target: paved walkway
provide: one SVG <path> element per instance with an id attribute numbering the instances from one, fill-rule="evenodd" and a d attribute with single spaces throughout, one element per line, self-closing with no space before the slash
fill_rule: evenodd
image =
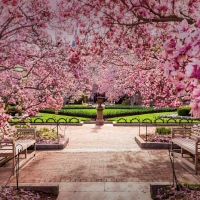
<path id="1" fill-rule="evenodd" d="M 172 172 L 171 165 L 167 150 L 141 150 L 136 143 L 134 138 L 138 133 L 138 127 L 114 127 L 111 125 L 98 126 L 92 125 L 85 125 L 81 126 L 70 126 L 66 128 L 65 133 L 69 140 L 69 144 L 65 149 L 57 151 L 42 151 L 38 152 L 36 157 L 21 170 L 19 183 L 60 183 L 60 193 L 58 199 L 61 200 L 75 199 L 79 200 L 86 199 L 122 199 L 126 200 L 133 199 L 150 199 L 149 188 L 149 182 L 172 182 Z M 200 180 L 200 176 L 196 176 L 192 173 L 184 168 L 175 160 L 175 167 L 178 180 L 190 183 L 198 183 Z M 153 131 L 156 128 L 150 127 L 147 132 Z M 9 183 L 16 183 L 13 177 Z M 145 127 L 142 127 L 141 132 L 145 132 Z M 2 179 L 4 184 L 6 179 Z"/>

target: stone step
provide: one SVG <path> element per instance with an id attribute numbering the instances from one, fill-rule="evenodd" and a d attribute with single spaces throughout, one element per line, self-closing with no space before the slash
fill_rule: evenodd
<path id="1" fill-rule="evenodd" d="M 66 183 L 62 182 L 60 183 L 59 184 L 59 194 L 57 200 L 90 200 L 149 200 L 151 199 L 150 190 L 150 183 L 148 182 L 115 182 L 70 182 Z"/>

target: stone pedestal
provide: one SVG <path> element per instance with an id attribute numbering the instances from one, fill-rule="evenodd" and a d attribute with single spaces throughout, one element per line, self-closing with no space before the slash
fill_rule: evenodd
<path id="1" fill-rule="evenodd" d="M 102 107 L 101 103 L 103 103 L 103 99 L 105 98 L 102 97 L 97 97 L 98 102 L 97 113 L 96 125 L 104 125 L 103 112 L 104 108 Z"/>
<path id="2" fill-rule="evenodd" d="M 97 114 L 96 125 L 104 125 L 103 113 L 103 109 L 105 108 L 102 107 L 98 107 L 97 110 Z"/>

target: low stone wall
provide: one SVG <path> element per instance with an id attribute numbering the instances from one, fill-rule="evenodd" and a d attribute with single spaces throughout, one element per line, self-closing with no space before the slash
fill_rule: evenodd
<path id="1" fill-rule="evenodd" d="M 172 185 L 168 182 L 153 182 L 155 183 L 150 183 L 150 189 L 151 197 L 153 198 L 157 193 L 158 189 L 160 189 L 164 187 Z"/>
<path id="2" fill-rule="evenodd" d="M 30 190 L 39 192 L 43 192 L 55 195 L 58 195 L 59 193 L 59 184 L 55 183 L 20 183 L 18 187 L 21 189 Z M 9 185 L 11 184 L 7 185 L 15 188 L 18 186 L 14 185 Z"/>
<path id="3" fill-rule="evenodd" d="M 171 145 L 170 143 L 154 142 L 145 142 L 140 136 L 136 136 L 135 139 L 136 143 L 138 144 L 140 148 L 147 148 L 151 149 L 149 148 L 156 149 L 171 149 Z M 174 143 L 173 148 L 181 148 L 175 144 Z"/>
<path id="4" fill-rule="evenodd" d="M 96 124 L 96 121 L 85 121 L 82 123 L 87 124 Z M 113 122 L 111 121 L 104 121 L 104 124 L 113 124 Z"/>
<path id="5" fill-rule="evenodd" d="M 69 138 L 67 138 L 63 143 L 59 144 L 36 144 L 36 149 L 39 150 L 51 150 L 60 149 L 64 149 L 67 145 L 69 142 Z"/>
<path id="6" fill-rule="evenodd" d="M 36 150 L 55 150 L 64 149 L 67 145 L 69 142 L 69 138 L 68 138 L 64 141 L 62 142 L 64 143 L 58 144 L 36 144 Z M 34 147 L 32 147 L 28 149 L 30 149 L 30 150 Z"/>

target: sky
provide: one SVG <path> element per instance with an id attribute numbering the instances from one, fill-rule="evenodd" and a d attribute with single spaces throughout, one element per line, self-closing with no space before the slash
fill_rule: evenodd
<path id="1" fill-rule="evenodd" d="M 71 34 L 73 35 L 71 35 L 67 33 L 65 33 L 63 34 L 66 40 L 70 41 L 71 45 L 72 44 L 74 39 L 75 33 L 75 32 Z M 58 0 L 50 0 L 50 5 L 54 8 L 56 8 L 56 3 L 60 1 Z M 53 39 L 55 39 L 56 35 L 55 31 L 54 30 L 50 30 L 48 31 L 52 38 Z"/>

